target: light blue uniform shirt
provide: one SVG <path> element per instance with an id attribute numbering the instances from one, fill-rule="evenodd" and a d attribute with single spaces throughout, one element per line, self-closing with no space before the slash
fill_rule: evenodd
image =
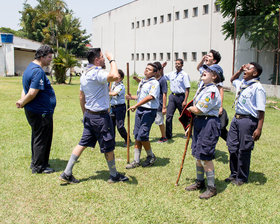
<path id="1" fill-rule="evenodd" d="M 157 109 L 159 106 L 159 98 L 160 90 L 159 83 L 155 78 L 151 78 L 148 80 L 143 79 L 139 84 L 138 86 L 137 95 L 138 97 L 137 102 L 139 102 L 149 95 L 153 96 L 154 98 L 154 99 L 140 106 L 142 107 L 152 109 Z"/>
<path id="2" fill-rule="evenodd" d="M 235 108 L 237 114 L 247 115 L 251 115 L 256 118 L 258 118 L 258 111 L 265 111 L 266 97 L 266 93 L 260 82 L 255 82 L 257 83 L 252 84 L 242 91 L 236 103 Z M 241 87 L 242 83 L 243 84 L 247 85 L 253 82 L 257 79 L 253 79 L 246 82 L 243 78 L 242 81 L 238 79 L 237 79 L 233 81 L 233 85 L 236 89 L 236 96 L 239 91 Z"/>
<path id="3" fill-rule="evenodd" d="M 112 92 L 116 92 L 118 94 L 115 96 L 111 96 L 111 100 L 110 102 L 112 106 L 118 105 L 121 104 L 125 104 L 125 87 L 122 81 L 118 83 L 117 82 L 113 82 L 111 89 Z"/>
<path id="4" fill-rule="evenodd" d="M 185 93 L 187 88 L 190 88 L 190 79 L 187 73 L 182 70 L 178 73 L 175 71 L 171 72 L 164 75 L 165 79 L 170 81 L 170 89 L 172 93 L 179 94 Z"/>
<path id="5" fill-rule="evenodd" d="M 206 115 L 219 117 L 219 109 L 221 105 L 221 97 L 218 89 L 215 84 L 209 84 L 200 92 L 199 93 L 200 88 L 197 90 L 196 95 L 194 99 L 193 104 L 204 114 L 199 114 L 202 115 Z"/>
<path id="6" fill-rule="evenodd" d="M 80 79 L 80 90 L 84 92 L 86 104 L 85 102 L 85 108 L 89 110 L 97 112 L 107 110 L 109 107 L 109 90 L 107 80 L 108 72 L 107 72 L 103 69 L 100 67 L 92 66 L 94 65 L 89 65 L 89 67 L 85 73 L 83 73 Z"/>
<path id="7" fill-rule="evenodd" d="M 202 65 L 199 69 L 200 74 L 203 75 L 201 74 L 205 71 L 205 67 L 204 69 Z M 223 82 L 220 82 L 216 84 L 216 86 L 220 86 L 223 87 Z M 202 82 L 202 81 L 201 80 L 201 82 Z"/>

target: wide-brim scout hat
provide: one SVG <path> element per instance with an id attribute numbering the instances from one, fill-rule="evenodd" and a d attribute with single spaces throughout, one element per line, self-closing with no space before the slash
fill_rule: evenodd
<path id="1" fill-rule="evenodd" d="M 223 70 L 218 64 L 214 64 L 210 66 L 209 66 L 205 64 L 204 63 L 203 67 L 205 70 L 209 70 L 215 72 L 220 78 L 220 82 L 223 82 L 225 79 L 223 74 Z"/>
<path id="2" fill-rule="evenodd" d="M 183 126 L 185 131 L 187 130 L 190 125 L 191 118 L 193 117 L 193 114 L 186 109 L 189 108 L 191 106 L 193 106 L 193 100 L 189 102 L 184 108 L 179 118 L 179 120 Z"/>

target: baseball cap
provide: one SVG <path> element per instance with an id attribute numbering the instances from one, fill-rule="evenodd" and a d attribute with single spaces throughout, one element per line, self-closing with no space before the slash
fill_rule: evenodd
<path id="1" fill-rule="evenodd" d="M 215 72 L 220 78 L 221 82 L 223 82 L 225 80 L 223 74 L 223 70 L 218 64 L 214 64 L 210 66 L 209 66 L 205 64 L 203 66 L 204 69 L 209 69 L 211 71 Z"/>

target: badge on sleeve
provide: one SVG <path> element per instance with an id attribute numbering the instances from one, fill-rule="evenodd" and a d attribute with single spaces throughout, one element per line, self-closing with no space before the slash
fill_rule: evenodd
<path id="1" fill-rule="evenodd" d="M 215 92 L 211 92 L 211 99 L 214 99 L 215 97 Z"/>

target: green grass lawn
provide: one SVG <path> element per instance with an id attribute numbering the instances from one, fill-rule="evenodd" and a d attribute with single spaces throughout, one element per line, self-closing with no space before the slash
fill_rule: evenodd
<path id="1" fill-rule="evenodd" d="M 183 138 L 183 129 L 178 120 L 178 113 L 174 116 L 173 125 L 174 139 L 171 143 L 157 144 L 157 140 L 160 136 L 159 128 L 153 124 L 150 137 L 153 151 L 158 159 L 153 167 L 126 170 L 126 148 L 122 147 L 123 143 L 118 133 L 116 139 L 116 161 L 118 170 L 130 177 L 130 181 L 125 183 L 108 184 L 107 180 L 109 176 L 107 165 L 103 156 L 99 151 L 99 147 L 86 149 L 73 169 L 75 177 L 82 181 L 76 185 L 60 185 L 58 177 L 64 169 L 71 154 L 73 147 L 79 142 L 83 127 L 81 121 L 82 115 L 79 103 L 79 80 L 75 78 L 72 85 L 53 85 L 57 98 L 57 105 L 54 115 L 54 134 L 50 159 L 50 164 L 57 172 L 48 175 L 40 174 L 32 174 L 29 168 L 31 158 L 30 141 L 31 131 L 22 109 L 16 109 L 15 102 L 19 99 L 22 88 L 20 76 L 11 78 L 0 78 L 0 177 L 0 223 L 142 223 L 280 223 L 279 150 L 279 139 L 280 111 L 273 109 L 270 103 L 266 110 L 265 121 L 261 138 L 256 144 L 252 154 L 251 171 L 248 184 L 238 187 L 225 183 L 224 179 L 229 176 L 228 151 L 225 143 L 221 138 L 217 145 L 215 165 L 216 181 L 218 195 L 206 201 L 198 198 L 201 192 L 187 192 L 183 189 L 195 180 L 195 161 L 188 150 L 179 185 L 175 188 L 175 184 L 179 169 L 186 139 Z M 230 119 L 233 117 L 234 111 L 231 107 L 234 99 L 234 93 L 226 92 L 224 104 Z M 135 95 L 137 86 L 135 82 L 131 80 L 131 93 Z M 135 113 L 131 113 L 131 135 L 133 129 Z M 190 97 L 193 97 L 196 90 L 194 82 Z M 280 100 L 273 98 L 274 104 L 279 105 Z M 130 155 L 133 159 L 133 144 Z M 142 151 L 142 160 L 146 155 Z"/>

